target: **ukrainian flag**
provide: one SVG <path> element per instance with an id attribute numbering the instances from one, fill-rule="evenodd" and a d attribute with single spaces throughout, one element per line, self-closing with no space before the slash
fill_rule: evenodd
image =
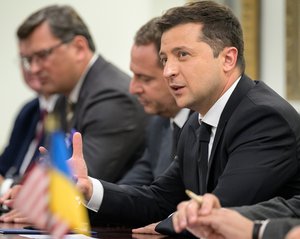
<path id="1" fill-rule="evenodd" d="M 63 224 L 70 230 L 82 234 L 89 235 L 90 227 L 86 208 L 82 203 L 84 200 L 82 195 L 77 189 L 70 169 L 66 161 L 70 158 L 70 154 L 65 143 L 65 135 L 59 131 L 51 133 L 50 146 L 50 158 L 51 164 L 49 172 L 50 181 L 49 190 L 49 208 L 50 212 L 55 218 L 53 226 Z"/>

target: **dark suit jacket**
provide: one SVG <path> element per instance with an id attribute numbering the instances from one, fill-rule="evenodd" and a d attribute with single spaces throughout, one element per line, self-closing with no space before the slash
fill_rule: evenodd
<path id="1" fill-rule="evenodd" d="M 255 82 L 243 75 L 228 101 L 221 115 L 214 141 L 209 162 L 209 170 L 207 184 L 207 191 L 216 194 L 220 199 L 222 206 L 235 206 L 252 204 L 269 199 L 277 195 L 288 198 L 300 193 L 300 174 L 299 170 L 300 140 L 300 118 L 297 112 L 282 98 L 262 82 Z M 159 221 L 166 217 L 175 210 L 178 203 L 188 199 L 185 193 L 185 189 L 189 189 L 198 194 L 203 194 L 199 189 L 198 161 L 198 142 L 197 131 L 199 127 L 197 114 L 193 114 L 182 130 L 178 145 L 177 157 L 165 173 L 161 176 L 149 187 L 116 186 L 102 181 L 104 188 L 104 197 L 99 212 L 91 217 L 95 221 L 104 218 L 115 222 L 137 226 Z"/>
<path id="2" fill-rule="evenodd" d="M 17 174 L 20 167 L 27 152 L 28 148 L 32 141 L 35 136 L 36 127 L 38 122 L 40 113 L 39 106 L 39 101 L 37 97 L 31 101 L 25 104 L 20 111 L 15 121 L 10 137 L 9 141 L 6 147 L 0 157 L 0 175 L 5 176 L 8 170 L 13 166 L 14 166 L 16 170 L 14 173 Z"/>
<path id="3" fill-rule="evenodd" d="M 293 227 L 300 226 L 300 219 L 292 218 L 281 218 L 277 219 L 271 219 L 267 226 L 266 227 L 262 238 L 265 239 L 271 239 L 269 238 L 276 239 L 282 239 Z"/>
<path id="4" fill-rule="evenodd" d="M 145 114 L 142 107 L 134 96 L 129 93 L 129 89 L 130 77 L 108 62 L 100 56 L 99 56 L 87 73 L 80 91 L 78 101 L 75 108 L 73 123 L 74 128 L 82 134 L 83 138 L 83 149 L 85 158 L 90 176 L 114 182 L 122 176 L 138 157 L 137 152 L 142 153 L 144 148 L 145 122 Z"/>
<path id="5" fill-rule="evenodd" d="M 156 178 L 165 171 L 172 161 L 171 155 L 172 149 L 172 130 L 170 126 L 170 119 L 158 116 L 153 116 L 149 121 L 147 132 L 147 140 L 146 149 L 142 157 L 136 161 L 134 165 L 124 176 L 117 184 L 140 185 L 150 185 L 153 181 Z"/>
<path id="6" fill-rule="evenodd" d="M 232 208 L 234 209 L 243 215 L 252 220 L 262 220 L 271 219 L 266 228 L 264 234 L 263 238 L 270 238 L 279 239 L 284 238 L 284 236 L 291 228 L 295 226 L 300 225 L 300 196 L 298 195 L 286 200 L 284 198 L 278 197 L 274 198 L 268 201 L 263 202 L 255 205 Z"/>

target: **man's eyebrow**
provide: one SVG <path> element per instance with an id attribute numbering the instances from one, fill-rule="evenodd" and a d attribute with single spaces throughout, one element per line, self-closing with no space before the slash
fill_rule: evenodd
<path id="1" fill-rule="evenodd" d="M 184 46 L 178 46 L 180 47 L 176 47 L 173 49 L 171 51 L 172 54 L 177 53 L 179 51 L 184 50 L 188 50 L 188 47 Z M 159 54 L 159 56 L 165 56 L 166 54 L 162 51 L 160 51 Z"/>
<path id="2" fill-rule="evenodd" d="M 144 79 L 146 78 L 149 79 L 154 79 L 155 77 L 151 75 L 145 74 L 137 73 L 135 74 L 137 78 L 142 79 L 140 78 Z"/>

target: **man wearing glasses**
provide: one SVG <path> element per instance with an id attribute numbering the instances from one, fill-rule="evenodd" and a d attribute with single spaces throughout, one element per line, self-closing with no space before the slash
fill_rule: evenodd
<path id="1" fill-rule="evenodd" d="M 31 74 L 27 67 L 22 64 L 21 67 L 25 84 L 36 93 L 36 97 L 28 102 L 26 102 L 19 112 L 14 123 L 8 143 L 0 156 L 0 180 L 1 188 L 0 195 L 6 192 L 13 182 L 14 176 L 22 176 L 30 167 L 31 162 L 37 160 L 39 154 L 38 147 L 43 144 L 45 139 L 44 134 L 44 121 L 46 114 L 54 111 L 59 112 L 62 110 L 58 107 L 56 107 L 56 103 L 58 96 L 57 94 L 48 94 L 42 91 L 41 83 L 37 77 Z M 20 42 L 19 49 L 21 55 L 26 55 L 27 48 Z"/>
<path id="2" fill-rule="evenodd" d="M 65 122 L 64 127 L 67 132 L 78 131 L 82 133 L 84 141 L 84 150 L 90 175 L 99 178 L 114 182 L 121 177 L 137 157 L 135 153 L 143 149 L 145 115 L 140 103 L 128 92 L 130 79 L 127 75 L 95 53 L 95 45 L 87 27 L 78 14 L 69 6 L 52 5 L 39 10 L 27 18 L 19 28 L 17 32 L 18 39 L 27 49 L 27 54 L 21 54 L 21 61 L 25 69 L 38 78 L 44 91 L 50 94 L 57 93 L 64 94 L 57 103 L 64 105 Z"/>

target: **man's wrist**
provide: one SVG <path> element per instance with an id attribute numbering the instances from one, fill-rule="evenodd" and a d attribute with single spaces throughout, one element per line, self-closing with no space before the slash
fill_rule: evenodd
<path id="1" fill-rule="evenodd" d="M 259 235 L 260 229 L 262 225 L 262 222 L 260 221 L 254 221 L 252 235 L 252 239 L 259 239 Z"/>
<path id="2" fill-rule="evenodd" d="M 93 194 L 93 185 L 91 179 L 88 177 L 87 191 L 85 195 L 86 200 L 89 201 L 91 198 Z"/>
<path id="3" fill-rule="evenodd" d="M 89 201 L 86 202 L 86 207 L 95 212 L 97 212 L 99 209 L 102 203 L 104 193 L 104 189 L 102 183 L 101 185 L 100 181 L 95 179 L 91 177 L 89 177 L 90 182 L 91 180 L 93 191 L 92 189 L 92 194 Z"/>
<path id="4" fill-rule="evenodd" d="M 261 221 L 258 220 L 254 221 L 252 236 L 252 239 L 261 239 L 263 238 L 263 234 L 266 227 L 269 221 L 270 220 L 263 220 Z"/>

